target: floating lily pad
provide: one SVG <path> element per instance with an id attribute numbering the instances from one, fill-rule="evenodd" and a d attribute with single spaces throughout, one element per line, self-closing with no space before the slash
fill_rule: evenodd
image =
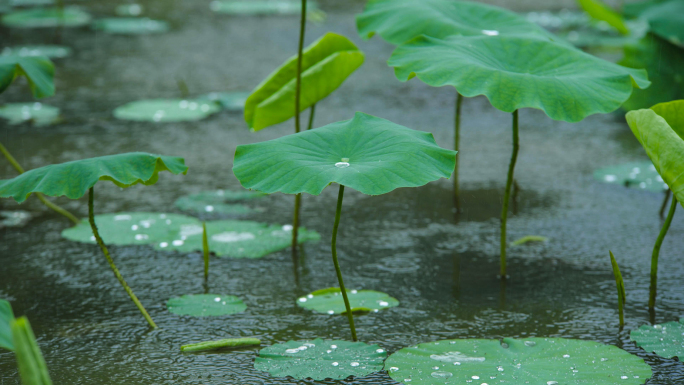
<path id="1" fill-rule="evenodd" d="M 40 6 L 53 5 L 55 2 L 55 0 L 9 0 L 8 2 L 10 6 L 15 7 L 27 7 Z"/>
<path id="2" fill-rule="evenodd" d="M 140 4 L 135 3 L 131 4 L 126 4 L 118 5 L 115 9 L 115 13 L 120 16 L 140 16 L 143 12 L 144 7 Z"/>
<path id="3" fill-rule="evenodd" d="M 26 225 L 33 217 L 31 213 L 24 211 L 0 211 L 0 229 L 8 227 L 22 227 Z"/>
<path id="4" fill-rule="evenodd" d="M 241 111 L 244 109 L 245 103 L 250 94 L 249 92 L 212 92 L 197 99 L 206 99 L 219 104 L 227 111 Z"/>
<path id="5" fill-rule="evenodd" d="M 684 28 L 681 27 L 684 25 L 684 1 L 678 0 L 660 0 L 656 1 L 648 1 L 625 5 L 625 13 L 629 16 L 637 17 L 648 22 L 651 32 L 669 41 L 674 44 L 684 47 Z"/>
<path id="6" fill-rule="evenodd" d="M 254 199 L 266 196 L 268 195 L 260 192 L 244 190 L 245 191 L 215 190 L 203 192 L 182 197 L 175 202 L 175 206 L 184 211 L 199 214 L 215 213 L 220 214 L 229 214 L 240 215 L 249 214 L 255 210 L 242 204 L 229 204 L 229 202 L 234 202 Z"/>
<path id="7" fill-rule="evenodd" d="M 0 106 L 0 117 L 9 120 L 9 124 L 19 124 L 24 122 L 28 122 L 32 123 L 36 126 L 45 126 L 57 123 L 60 121 L 60 112 L 59 108 L 36 102 L 34 103 L 11 103 Z"/>
<path id="8" fill-rule="evenodd" d="M 328 288 L 326 289 L 318 290 L 298 299 L 297 304 L 301 307 L 320 313 L 327 314 L 345 314 L 346 310 L 340 288 Z M 377 312 L 382 309 L 399 306 L 399 301 L 385 293 L 369 290 L 347 290 L 350 306 L 352 312 Z"/>
<path id="9" fill-rule="evenodd" d="M 662 192 L 669 188 L 657 171 L 654 165 L 649 161 L 644 162 L 633 162 L 620 165 L 599 169 L 594 172 L 594 178 L 600 181 L 607 183 L 620 185 L 632 188 L 640 189 L 649 191 Z"/>
<path id="10" fill-rule="evenodd" d="M 13 312 L 10 304 L 8 301 L 0 299 L 0 347 L 9 350 L 14 350 L 11 328 L 11 322 L 14 318 Z"/>
<path id="11" fill-rule="evenodd" d="M 6 47 L 1 50 L 0 55 L 5 56 L 9 56 L 13 55 L 21 57 L 31 57 L 44 56 L 52 59 L 65 58 L 71 54 L 71 48 L 65 46 L 51 45 L 36 45 L 34 46 L 24 46 Z"/>
<path id="12" fill-rule="evenodd" d="M 639 329 L 630 331 L 630 339 L 636 342 L 637 346 L 641 347 L 648 352 L 652 352 L 662 357 L 667 358 L 678 357 L 681 361 L 684 357 L 684 318 L 677 322 L 670 322 L 658 325 L 651 326 L 647 325 L 642 325 Z"/>
<path id="13" fill-rule="evenodd" d="M 71 27 L 78 27 L 86 25 L 91 22 L 91 16 L 77 7 L 67 7 L 62 10 L 58 8 L 39 8 L 19 11 L 7 14 L 2 17 L 2 23 L 8 27 L 23 28 Z"/>
<path id="14" fill-rule="evenodd" d="M 93 28 L 107 33 L 116 34 L 125 34 L 138 35 L 160 33 L 167 32 L 170 28 L 169 24 L 164 21 L 155 20 L 147 18 L 123 17 L 119 17 L 117 18 L 111 18 L 99 19 L 93 23 Z"/>
<path id="15" fill-rule="evenodd" d="M 231 295 L 213 294 L 201 294 L 197 295 L 184 295 L 180 297 L 172 298 L 167 301 L 167 309 L 172 313 L 179 315 L 187 315 L 195 317 L 216 316 L 220 316 L 233 314 L 243 312 L 247 307 L 240 298 Z"/>
<path id="16" fill-rule="evenodd" d="M 351 342 L 340 340 L 330 340 L 314 339 L 316 340 L 303 342 L 292 341 L 267 347 L 261 350 L 255 360 L 255 369 L 268 372 L 275 377 L 292 377 L 298 379 L 310 379 L 319 380 L 332 379 L 337 380 L 346 378 L 350 376 L 362 377 L 381 370 L 387 353 L 377 345 L 370 345 L 360 342 Z"/>
<path id="17" fill-rule="evenodd" d="M 119 107 L 114 110 L 114 115 L 117 119 L 139 121 L 166 122 L 196 121 L 203 119 L 219 111 L 220 107 L 216 104 L 203 100 L 167 99 L 153 99 L 151 100 L 143 100 L 129 103 Z"/>
<path id="18" fill-rule="evenodd" d="M 560 338 L 533 338 L 522 340 L 504 338 L 503 343 L 498 340 L 468 339 L 446 340 L 420 344 L 416 346 L 402 349 L 391 355 L 385 362 L 385 367 L 391 377 L 397 381 L 419 385 L 453 383 L 496 384 L 500 382 L 521 384 L 572 385 L 590 384 L 595 385 L 642 385 L 651 375 L 651 368 L 640 358 L 616 347 L 595 342 Z"/>
<path id="19" fill-rule="evenodd" d="M 257 15 L 291 15 L 300 14 L 302 5 L 300 1 L 290 0 L 257 0 L 245 1 L 225 0 L 221 1 L 218 0 L 211 2 L 210 7 L 213 12 L 235 15 L 248 15 L 252 16 Z M 317 3 L 312 1 L 307 1 L 307 12 L 318 9 Z"/>

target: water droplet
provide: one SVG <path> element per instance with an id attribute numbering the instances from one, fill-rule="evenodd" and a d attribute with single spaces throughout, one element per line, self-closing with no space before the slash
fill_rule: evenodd
<path id="1" fill-rule="evenodd" d="M 299 349 L 295 349 L 297 348 L 293 349 L 288 349 L 284 352 L 290 354 L 294 354 L 299 352 Z"/>
<path id="2" fill-rule="evenodd" d="M 351 294 L 356 294 L 359 292 L 356 290 L 351 290 Z"/>
<path id="3" fill-rule="evenodd" d="M 307 301 L 307 298 L 303 297 L 301 297 L 300 299 L 299 297 L 299 302 L 303 302 L 302 303 Z"/>
<path id="4" fill-rule="evenodd" d="M 606 358 L 602 358 L 599 360 L 603 362 L 609 360 Z"/>
<path id="5" fill-rule="evenodd" d="M 131 228 L 132 231 L 135 231 L 139 229 L 139 226 L 137 225 L 132 225 Z"/>
<path id="6" fill-rule="evenodd" d="M 347 162 L 337 162 L 336 164 L 335 162 L 335 167 L 340 168 L 346 168 L 350 166 L 351 165 Z"/>
<path id="7" fill-rule="evenodd" d="M 627 377 L 629 376 L 622 375 L 624 376 L 619 377 L 624 380 L 629 378 Z"/>
<path id="8" fill-rule="evenodd" d="M 136 234 L 135 237 L 136 240 L 140 241 L 145 240 L 149 238 L 149 236 L 145 234 Z"/>
<path id="9" fill-rule="evenodd" d="M 115 215 L 114 217 L 114 221 L 131 220 L 132 218 L 132 216 L 130 215 L 123 214 L 121 215 Z"/>
<path id="10" fill-rule="evenodd" d="M 159 245 L 159 247 L 164 248 L 168 247 L 168 243 L 166 242 L 161 242 Z"/>
<path id="11" fill-rule="evenodd" d="M 411 379 L 405 379 L 402 381 L 407 382 L 411 382 Z"/>
<path id="12" fill-rule="evenodd" d="M 221 298 L 219 297 L 217 297 L 213 300 L 216 302 L 220 302 Z"/>
<path id="13" fill-rule="evenodd" d="M 431 373 L 431 376 L 435 378 L 446 379 L 447 379 L 453 376 L 453 374 L 449 372 L 443 371 L 437 371 Z"/>
<path id="14" fill-rule="evenodd" d="M 331 315 L 333 315 L 335 313 L 334 310 L 328 310 L 327 313 Z"/>
<path id="15" fill-rule="evenodd" d="M 483 362 L 486 360 L 485 357 L 471 357 L 457 351 L 453 351 L 438 355 L 434 354 L 430 356 L 431 359 L 443 362 L 453 362 L 457 361 L 462 362 Z"/>
<path id="16" fill-rule="evenodd" d="M 564 353 L 563 358 L 568 358 L 571 356 L 567 354 L 565 354 Z"/>
<path id="17" fill-rule="evenodd" d="M 547 385 L 558 385 L 558 382 L 556 381 L 547 381 Z"/>
<path id="18" fill-rule="evenodd" d="M 385 301 L 378 301 L 379 305 L 384 307 L 389 306 L 389 303 Z"/>
<path id="19" fill-rule="evenodd" d="M 384 349 L 377 349 L 376 352 L 379 353 L 383 353 L 384 351 Z"/>
<path id="20" fill-rule="evenodd" d="M 95 236 L 91 236 L 90 239 L 91 241 L 95 241 L 96 240 Z"/>
<path id="21" fill-rule="evenodd" d="M 617 179 L 618 178 L 614 175 L 605 175 L 604 178 L 605 181 L 608 182 L 615 182 Z"/>
<path id="22" fill-rule="evenodd" d="M 214 206 L 210 205 L 208 205 L 205 207 L 205 211 L 208 212 L 213 212 L 214 210 Z"/>
<path id="23" fill-rule="evenodd" d="M 439 366 L 436 366 L 431 368 L 434 370 L 438 370 L 439 368 Z"/>
<path id="24" fill-rule="evenodd" d="M 495 30 L 482 30 L 482 32 L 484 35 L 491 36 L 497 36 L 499 35 L 499 31 Z"/>
<path id="25" fill-rule="evenodd" d="M 298 349 L 301 351 L 306 350 L 309 348 L 306 346 L 300 346 Z"/>
<path id="26" fill-rule="evenodd" d="M 288 224 L 289 225 L 283 225 L 282 228 L 283 231 L 291 231 L 293 230 L 293 226 Z"/>
<path id="27" fill-rule="evenodd" d="M 307 297 L 307 298 L 312 299 L 314 296 L 312 294 L 308 294 Z"/>
<path id="28" fill-rule="evenodd" d="M 331 347 L 330 345 L 331 349 L 337 349 L 337 345 L 331 345 Z"/>
<path id="29" fill-rule="evenodd" d="M 189 103 L 188 102 L 187 100 L 182 100 L 179 102 L 179 106 L 182 110 L 183 109 L 187 108 Z"/>
<path id="30" fill-rule="evenodd" d="M 459 366 L 462 364 L 459 362 L 454 362 L 454 365 Z"/>
<path id="31" fill-rule="evenodd" d="M 399 368 L 397 367 L 390 367 L 389 370 L 390 372 L 394 372 L 399 370 Z"/>
<path id="32" fill-rule="evenodd" d="M 476 380 L 479 379 L 480 379 L 480 377 L 476 375 L 472 376 L 471 378 Z"/>
<path id="33" fill-rule="evenodd" d="M 229 243 L 243 241 L 252 240 L 256 238 L 254 234 L 248 232 L 244 232 L 240 233 L 233 231 L 228 231 L 230 232 L 225 232 L 218 234 L 213 235 L 211 238 L 213 241 L 224 243 Z"/>
<path id="34" fill-rule="evenodd" d="M 327 352 L 328 354 L 332 352 L 332 350 L 327 350 Z"/>
<path id="35" fill-rule="evenodd" d="M 504 370 L 505 369 L 501 366 L 498 366 L 497 369 L 499 372 L 503 372 Z"/>
<path id="36" fill-rule="evenodd" d="M 349 364 L 353 367 L 356 367 L 360 365 L 358 362 L 351 362 L 351 364 Z"/>
<path id="37" fill-rule="evenodd" d="M 182 240 L 175 240 L 172 242 L 173 246 L 182 246 L 184 243 L 184 241 Z"/>
<path id="38" fill-rule="evenodd" d="M 334 362 L 333 361 L 332 366 L 337 366 L 340 364 L 338 362 Z"/>
<path id="39" fill-rule="evenodd" d="M 532 341 L 525 341 L 524 344 L 529 347 L 534 347 L 536 344 L 536 342 Z"/>

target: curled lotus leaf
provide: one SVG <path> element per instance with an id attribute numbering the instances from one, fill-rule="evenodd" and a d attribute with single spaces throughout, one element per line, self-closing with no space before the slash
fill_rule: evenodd
<path id="1" fill-rule="evenodd" d="M 54 95 L 55 90 L 54 83 L 54 65 L 47 57 L 43 56 L 0 55 L 0 93 L 4 92 L 14 80 L 17 76 L 25 76 L 35 97 L 40 98 Z"/>

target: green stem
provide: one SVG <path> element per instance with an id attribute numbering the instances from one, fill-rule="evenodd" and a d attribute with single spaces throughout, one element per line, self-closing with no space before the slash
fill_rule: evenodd
<path id="1" fill-rule="evenodd" d="M 64 216 L 77 225 L 81 223 L 81 221 L 71 213 L 57 205 L 49 201 L 45 198 L 43 194 L 39 193 L 35 193 L 36 197 L 47 207 L 59 214 Z M 25 171 L 19 164 L 16 160 L 0 142 L 0 150 L 8 161 L 15 169 L 19 174 L 23 174 Z"/>
<path id="2" fill-rule="evenodd" d="M 204 269 L 204 274 L 205 282 L 208 281 L 209 269 L 209 253 L 210 253 L 209 249 L 207 232 L 206 227 L 206 222 L 202 222 L 203 228 L 203 232 L 202 241 L 203 247 Z"/>
<path id="3" fill-rule="evenodd" d="M 668 188 L 665 192 L 665 196 L 663 201 L 661 207 L 659 214 L 661 219 L 665 218 L 664 217 L 665 210 L 667 207 L 667 203 L 669 199 L 671 194 L 671 190 L 669 189 Z"/>
<path id="4" fill-rule="evenodd" d="M 100 235 L 94 219 L 94 189 L 92 186 L 89 190 L 89 199 L 88 203 L 89 213 L 89 222 L 95 238 L 116 277 L 124 288 L 132 300 L 138 308 L 152 328 L 157 328 L 157 326 L 133 292 L 127 284 L 115 265 L 109 253 L 109 252 Z"/>
<path id="5" fill-rule="evenodd" d="M 673 194 L 670 208 L 664 223 L 653 249 L 651 263 L 651 273 L 650 271 L 651 279 L 650 284 L 649 307 L 650 310 L 654 310 L 657 291 L 657 276 L 659 252 L 664 239 L 668 231 L 676 209 L 677 203 L 676 197 Z"/>
<path id="6" fill-rule="evenodd" d="M 358 341 L 354 324 L 354 320 L 343 279 L 337 256 L 336 244 L 337 236 L 341 213 L 344 191 L 344 186 L 340 185 L 339 189 L 336 212 L 331 245 L 332 247 L 332 256 L 337 275 L 338 280 L 346 309 L 346 313 L 348 318 L 353 341 Z"/>
<path id="7" fill-rule="evenodd" d="M 506 279 L 507 270 L 506 267 L 506 226 L 511 190 L 513 182 L 515 165 L 517 160 L 519 145 L 518 120 L 518 110 L 514 110 L 513 115 L 512 131 L 513 133 L 513 149 L 510 163 L 509 164 L 508 174 L 501 217 L 501 246 L 500 244 L 501 252 L 500 273 L 501 279 Z"/>
<path id="8" fill-rule="evenodd" d="M 453 174 L 453 182 L 454 204 L 457 212 L 461 211 L 460 199 L 459 184 L 459 154 L 460 132 L 461 110 L 463 96 L 457 91 L 455 113 L 454 150 L 457 151 L 455 161 L 455 166 Z"/>
<path id="9" fill-rule="evenodd" d="M 624 326 L 624 305 L 626 301 L 626 297 L 623 279 L 617 262 L 611 250 L 610 252 L 609 250 L 613 272 L 615 277 L 618 296 L 619 321 L 621 330 Z"/>
<path id="10" fill-rule="evenodd" d="M 307 130 L 311 130 L 313 128 L 313 124 L 315 112 L 316 104 L 313 104 L 310 108 L 310 112 L 308 126 Z"/>
<path id="11" fill-rule="evenodd" d="M 301 193 L 295 195 L 295 203 L 293 219 L 292 240 L 292 245 L 293 259 L 296 255 L 296 250 L 298 242 L 298 230 L 300 221 L 299 217 L 300 215 L 301 197 Z"/>
<path id="12" fill-rule="evenodd" d="M 295 109 L 294 113 L 295 121 L 295 132 L 300 133 L 300 111 L 301 89 L 301 78 L 303 54 L 303 49 L 306 24 L 306 18 L 307 0 L 302 0 L 301 3 L 300 29 L 297 62 L 296 84 L 295 103 Z M 299 213 L 301 202 L 301 194 L 297 194 L 295 198 L 295 208 L 293 220 L 292 241 L 291 245 L 293 253 L 296 253 L 296 249 L 298 241 Z"/>

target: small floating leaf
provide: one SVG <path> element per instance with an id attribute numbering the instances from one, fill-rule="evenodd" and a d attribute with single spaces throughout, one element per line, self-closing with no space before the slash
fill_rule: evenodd
<path id="1" fill-rule="evenodd" d="M 25 57 L 13 55 L 2 55 L 0 58 L 0 93 L 4 91 L 13 81 L 18 76 L 25 76 L 29 83 L 32 92 L 35 97 L 40 98 L 54 95 L 55 89 L 53 81 L 54 75 L 54 65 L 48 58 L 43 56 L 33 57 Z"/>
<path id="2" fill-rule="evenodd" d="M 29 122 L 36 126 L 46 126 L 60 122 L 60 109 L 46 104 L 36 102 L 34 103 L 13 103 L 2 105 L 0 107 L 0 117 L 9 120 L 9 125 L 15 125 L 25 122 Z"/>
<path id="3" fill-rule="evenodd" d="M 255 210 L 242 204 L 230 204 L 233 202 L 244 201 L 268 195 L 260 192 L 246 191 L 217 190 L 203 192 L 182 197 L 175 201 L 175 206 L 184 211 L 199 214 L 208 214 L 212 213 L 223 214 L 242 215 L 249 214 Z"/>
<path id="4" fill-rule="evenodd" d="M 342 314 L 347 313 L 340 288 L 328 288 L 315 291 L 297 300 L 297 305 L 306 309 L 325 314 Z M 347 290 L 347 292 L 352 312 L 376 312 L 382 309 L 398 306 L 399 301 L 385 293 L 369 290 Z"/>
<path id="5" fill-rule="evenodd" d="M 12 339 L 11 323 L 14 318 L 14 315 L 10 304 L 8 301 L 0 299 L 0 347 L 9 350 L 14 350 L 14 345 Z"/>
<path id="6" fill-rule="evenodd" d="M 29 45 L 23 46 L 6 47 L 1 50 L 0 55 L 5 56 L 35 57 L 44 56 L 53 59 L 65 58 L 71 54 L 71 48 L 66 46 L 52 45 Z"/>
<path id="7" fill-rule="evenodd" d="M 28 319 L 25 317 L 21 317 L 11 322 L 12 335 L 15 348 L 15 354 L 20 375 L 23 385 L 53 385 L 44 359 L 36 340 Z"/>
<path id="8" fill-rule="evenodd" d="M 548 237 L 529 235 L 531 236 L 525 236 L 511 243 L 511 246 L 516 246 L 521 245 L 532 242 L 546 242 L 548 241 Z"/>
<path id="9" fill-rule="evenodd" d="M 167 309 L 172 313 L 179 315 L 187 315 L 196 317 L 213 316 L 220 316 L 233 314 L 243 312 L 247 307 L 240 298 L 231 295 L 213 294 L 201 294 L 197 295 L 184 295 L 180 297 L 172 298 L 167 301 Z"/>
<path id="10" fill-rule="evenodd" d="M 255 0 L 247 1 L 225 0 L 217 0 L 211 2 L 210 7 L 212 11 L 225 14 L 250 16 L 259 15 L 289 15 L 300 14 L 302 5 L 300 1 L 292 0 Z M 307 12 L 316 10 L 318 7 L 316 2 L 312 1 L 307 1 Z"/>
<path id="11" fill-rule="evenodd" d="M 206 99 L 219 104 L 223 107 L 222 108 L 228 111 L 240 111 L 244 110 L 245 103 L 250 94 L 249 92 L 213 92 L 200 97 L 197 99 Z"/>
<path id="12" fill-rule="evenodd" d="M 58 27 L 78 27 L 86 25 L 91 22 L 91 16 L 77 7 L 65 7 L 63 10 L 58 8 L 38 8 L 19 11 L 2 16 L 2 22 L 5 26 L 19 28 L 35 28 Z"/>
<path id="13" fill-rule="evenodd" d="M 0 229 L 8 227 L 21 227 L 27 224 L 33 217 L 31 213 L 24 211 L 0 211 Z"/>
<path id="14" fill-rule="evenodd" d="M 181 352 L 195 352 L 200 351 L 215 350 L 227 348 L 237 348 L 239 347 L 259 345 L 262 344 L 260 340 L 256 338 L 238 338 L 234 339 L 225 339 L 216 341 L 212 341 L 190 344 L 181 346 Z"/>
<path id="15" fill-rule="evenodd" d="M 630 339 L 636 342 L 636 345 L 649 352 L 652 352 L 662 357 L 667 358 L 677 357 L 681 360 L 684 356 L 684 318 L 677 322 L 670 322 L 653 326 L 647 325 L 642 325 L 639 329 L 630 331 Z"/>
<path id="16" fill-rule="evenodd" d="M 94 29 L 113 34 L 127 34 L 136 35 L 160 33 L 167 32 L 170 28 L 168 23 L 164 21 L 155 20 L 147 18 L 123 17 L 117 18 L 106 18 L 97 20 L 93 24 Z"/>
<path id="17" fill-rule="evenodd" d="M 584 384 L 601 385 L 642 385 L 651 375 L 651 369 L 642 359 L 614 346 L 588 341 L 558 338 L 531 338 L 523 340 L 504 338 L 503 343 L 499 340 L 467 339 L 445 340 L 420 344 L 415 346 L 402 349 L 391 355 L 385 362 L 385 367 L 391 377 L 397 381 L 407 383 L 406 378 L 413 384 L 443 384 L 448 378 L 450 383 L 497 384 L 501 381 L 519 384 L 576 385 Z"/>
<path id="18" fill-rule="evenodd" d="M 655 167 L 649 160 L 645 162 L 632 162 L 616 166 L 613 166 L 599 169 L 594 172 L 594 178 L 602 182 L 624 186 L 637 189 L 658 192 L 663 192 L 669 188 L 657 171 Z"/>
<path id="19" fill-rule="evenodd" d="M 219 106 L 206 100 L 178 99 L 153 99 L 132 102 L 119 107 L 114 110 L 114 115 L 117 119 L 139 121 L 166 122 L 196 121 L 203 119 L 221 110 Z"/>
<path id="20" fill-rule="evenodd" d="M 351 342 L 340 340 L 328 340 L 316 339 L 312 341 L 291 341 L 261 349 L 254 365 L 255 369 L 269 372 L 273 377 L 292 377 L 298 379 L 310 379 L 319 380 L 332 379 L 337 380 L 346 378 L 350 376 L 361 377 L 382 370 L 383 362 L 387 355 L 386 351 L 377 345 L 370 345 L 360 342 Z"/>

